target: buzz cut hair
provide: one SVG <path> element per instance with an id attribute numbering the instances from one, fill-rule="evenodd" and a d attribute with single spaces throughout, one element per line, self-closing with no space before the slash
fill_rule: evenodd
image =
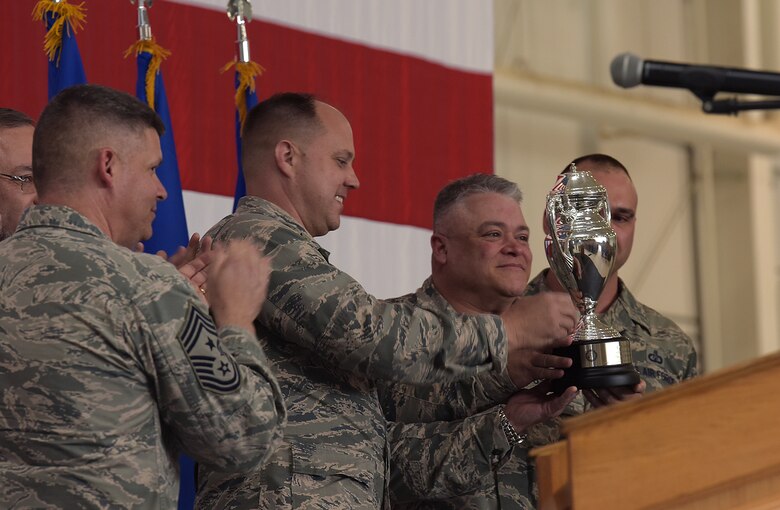
<path id="1" fill-rule="evenodd" d="M 443 187 L 439 192 L 434 202 L 433 219 L 434 231 L 438 231 L 444 217 L 453 206 L 472 195 L 483 193 L 495 193 L 507 196 L 520 205 L 522 201 L 522 193 L 516 183 L 496 175 L 478 173 L 452 181 Z"/>
<path id="2" fill-rule="evenodd" d="M 631 181 L 631 177 L 627 168 L 620 161 L 613 157 L 606 154 L 598 153 L 584 155 L 574 159 L 561 173 L 568 173 L 570 170 L 570 165 L 573 164 L 578 167 L 582 164 L 589 163 L 601 169 L 611 169 L 624 172 L 629 178 Z"/>
<path id="3" fill-rule="evenodd" d="M 165 129 L 162 120 L 149 106 L 130 94 L 104 86 L 92 84 L 85 84 L 66 88 L 55 96 L 44 109 L 40 117 L 33 136 L 33 173 L 37 190 L 42 193 L 52 181 L 58 180 L 63 182 L 76 176 L 65 174 L 64 170 L 75 170 L 96 138 L 118 129 L 139 133 L 151 127 L 161 136 Z"/>

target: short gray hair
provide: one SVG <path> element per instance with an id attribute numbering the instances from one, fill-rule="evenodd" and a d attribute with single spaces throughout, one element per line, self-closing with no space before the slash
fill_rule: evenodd
<path id="1" fill-rule="evenodd" d="M 433 223 L 434 231 L 438 227 L 444 215 L 455 205 L 469 196 L 481 193 L 498 193 L 509 197 L 519 204 L 522 200 L 522 193 L 517 184 L 504 178 L 491 174 L 475 174 L 450 182 L 441 189 L 434 202 Z"/>

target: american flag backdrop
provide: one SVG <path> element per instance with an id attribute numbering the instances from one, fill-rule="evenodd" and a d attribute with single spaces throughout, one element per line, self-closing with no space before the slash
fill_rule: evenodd
<path id="1" fill-rule="evenodd" d="M 352 123 L 357 155 L 355 165 L 362 187 L 348 197 L 341 229 L 323 238 L 321 243 L 332 252 L 332 261 L 349 272 L 380 298 L 413 291 L 429 272 L 429 236 L 433 200 L 438 189 L 449 180 L 475 172 L 493 172 L 493 9 L 491 0 L 253 0 L 253 20 L 247 25 L 253 59 L 266 69 L 256 82 L 259 100 L 279 91 L 309 91 L 342 110 Z M 237 173 L 235 138 L 234 73 L 219 70 L 235 56 L 235 25 L 225 15 L 226 0 L 156 0 L 149 12 L 155 38 L 172 53 L 164 65 L 171 121 L 176 135 L 176 147 L 189 231 L 202 231 L 231 211 Z M 31 19 L 34 0 L 3 2 L 0 28 L 0 104 L 38 116 L 47 99 L 47 61 L 42 49 L 44 25 Z M 83 0 L 87 21 L 76 36 L 89 80 L 133 93 L 136 80 L 135 61 L 123 58 L 124 51 L 136 38 L 136 8 L 127 0 Z"/>

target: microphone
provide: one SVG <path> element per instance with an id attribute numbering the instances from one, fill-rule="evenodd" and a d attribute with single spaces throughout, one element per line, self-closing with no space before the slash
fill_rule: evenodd
<path id="1" fill-rule="evenodd" d="M 718 92 L 725 92 L 780 96 L 780 73 L 711 66 L 704 66 L 648 60 L 644 60 L 630 53 L 624 53 L 614 58 L 610 66 L 611 75 L 615 84 L 624 88 L 630 88 L 641 84 L 657 86 L 688 89 L 700 97 L 705 96 L 710 97 Z"/>

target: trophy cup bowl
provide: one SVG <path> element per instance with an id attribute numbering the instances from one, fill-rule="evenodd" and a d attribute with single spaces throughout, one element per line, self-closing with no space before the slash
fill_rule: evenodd
<path id="1" fill-rule="evenodd" d="M 581 315 L 571 346 L 553 350 L 556 355 L 570 357 L 573 361 L 572 366 L 564 371 L 564 376 L 552 385 L 561 391 L 572 384 L 580 389 L 635 385 L 641 380 L 633 365 L 629 341 L 598 317 L 594 309 L 615 261 L 617 244 L 615 233 L 610 225 L 611 214 L 605 188 L 597 183 L 589 172 L 578 170 L 573 163 L 569 172 L 560 175 L 553 190 L 548 194 L 545 220 L 550 232 L 546 242 L 546 253 L 551 269 L 561 284 L 570 294 Z"/>

